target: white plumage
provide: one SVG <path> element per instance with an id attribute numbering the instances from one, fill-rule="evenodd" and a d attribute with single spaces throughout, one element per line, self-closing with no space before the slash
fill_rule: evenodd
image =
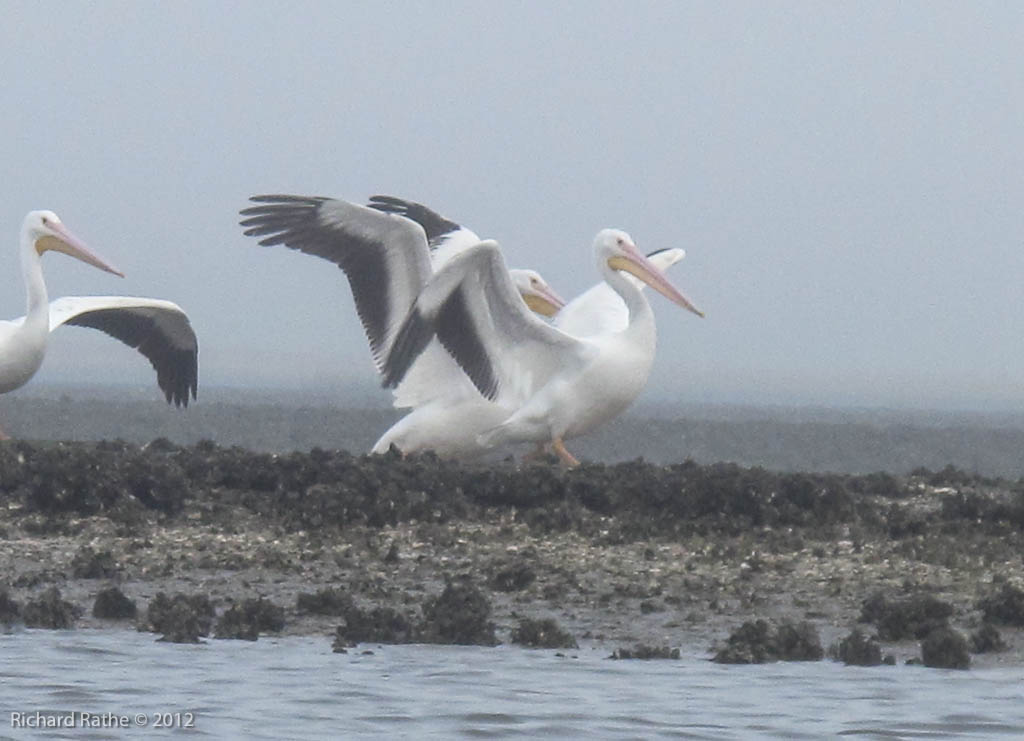
<path id="1" fill-rule="evenodd" d="M 27 314 L 10 321 L 0 321 L 0 393 L 5 393 L 26 384 L 40 367 L 45 356 L 49 333 L 63 324 L 92 327 L 103 331 L 137 350 L 149 359 L 157 373 L 158 384 L 169 403 L 187 407 L 190 395 L 195 398 L 197 387 L 197 341 L 187 316 L 175 303 L 156 299 L 112 296 L 64 297 L 49 303 L 40 258 L 45 251 L 59 251 L 118 276 L 122 274 L 89 249 L 67 229 L 52 211 L 33 211 L 26 216 L 21 229 L 20 252 L 21 265 L 27 296 Z"/>
<path id="2" fill-rule="evenodd" d="M 501 424 L 515 411 L 516 407 L 483 397 L 455 361 L 435 338 L 415 362 L 396 390 L 398 397 L 411 386 L 417 394 L 405 398 L 413 409 L 386 432 L 372 448 L 375 453 L 385 453 L 393 443 L 403 454 L 431 450 L 444 457 L 471 458 L 485 454 L 497 446 L 482 444 L 480 435 Z M 623 299 L 603 280 L 573 299 L 554 315 L 552 325 L 569 335 L 584 337 L 625 329 L 629 322 L 629 313 Z M 647 255 L 654 265 L 663 271 L 683 258 L 686 253 L 680 249 L 666 249 Z M 627 275 L 642 289 L 646 284 Z"/>
<path id="3" fill-rule="evenodd" d="M 423 288 L 402 328 L 397 331 L 383 371 L 386 384 L 397 384 L 422 347 L 436 336 L 473 382 L 482 395 L 503 411 L 506 417 L 476 437 L 482 447 L 519 442 L 550 443 L 557 454 L 570 466 L 578 462 L 564 447 L 564 439 L 583 434 L 622 411 L 644 388 L 655 353 L 656 335 L 653 313 L 636 284 L 620 271 L 626 271 L 686 309 L 703 316 L 635 246 L 630 236 L 618 230 L 604 229 L 595 238 L 594 253 L 605 282 L 626 306 L 627 321 L 623 327 L 612 309 L 602 320 L 606 328 L 584 336 L 573 336 L 536 318 L 517 300 L 497 244 L 486 241 L 456 256 Z M 567 320 L 588 328 L 585 319 Z"/>
<path id="4" fill-rule="evenodd" d="M 282 245 L 332 261 L 346 273 L 377 369 L 382 372 L 396 335 L 420 290 L 457 255 L 481 242 L 477 234 L 418 203 L 389 196 L 373 196 L 366 207 L 337 199 L 283 195 L 253 196 L 256 205 L 242 210 L 245 234 L 260 238 L 260 245 Z M 428 341 L 394 392 L 394 406 L 415 410 L 386 431 L 372 450 L 385 453 L 392 443 L 407 453 L 432 447 L 444 454 L 455 454 L 465 447 L 465 439 L 473 446 L 483 420 L 490 426 L 489 407 L 460 368 L 436 341 Z M 505 270 L 520 306 L 551 316 L 565 304 L 538 274 L 531 270 Z"/>
<path id="5" fill-rule="evenodd" d="M 385 433 L 373 447 L 379 453 L 393 444 L 405 452 L 430 448 L 451 456 L 481 451 L 506 442 L 550 443 L 567 464 L 576 464 L 562 440 L 586 432 L 624 409 L 644 387 L 653 360 L 656 341 L 653 314 L 631 274 L 694 313 L 702 315 L 635 246 L 624 231 L 602 230 L 593 245 L 605 284 L 594 288 L 552 326 L 535 316 L 524 301 L 529 296 L 503 261 L 498 245 L 416 203 L 376 195 L 366 207 L 330 198 L 274 195 L 252 197 L 256 205 L 242 210 L 244 231 L 264 245 L 280 244 L 330 260 L 346 272 L 376 366 L 387 386 L 396 389 L 396 406 L 413 406 L 414 410 Z M 668 251 L 660 259 L 666 266 L 681 258 L 683 251 Z"/>

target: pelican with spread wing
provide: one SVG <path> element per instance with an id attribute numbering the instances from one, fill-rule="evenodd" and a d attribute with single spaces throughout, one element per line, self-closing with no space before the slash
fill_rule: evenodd
<path id="1" fill-rule="evenodd" d="M 483 397 L 435 337 L 416 360 L 395 390 L 396 406 L 412 406 L 412 410 L 382 435 L 371 450 L 376 453 L 384 453 L 393 445 L 405 454 L 431 450 L 445 457 L 471 458 L 485 454 L 496 446 L 482 444 L 481 434 L 502 423 L 516 410 L 502 402 L 508 399 L 490 399 Z M 570 335 L 584 337 L 625 329 L 629 322 L 629 313 L 624 300 L 603 280 L 581 294 L 560 309 L 553 319 L 553 325 Z M 403 215 L 421 224 L 431 243 L 444 246 L 448 239 L 459 245 L 459 250 L 449 250 L 440 264 L 435 259 L 435 269 L 442 269 L 445 262 L 481 242 L 475 233 L 439 215 L 423 205 L 391 197 L 375 196 L 369 205 Z M 647 257 L 660 272 L 684 258 L 684 250 L 672 248 L 653 252 Z M 642 289 L 646 284 L 627 274 L 626 278 Z M 516 281 L 519 292 L 523 293 L 522 286 Z"/>
<path id="2" fill-rule="evenodd" d="M 635 245 L 627 233 L 605 228 L 595 237 L 594 252 L 603 280 L 624 303 L 628 319 L 624 327 L 611 327 L 586 336 L 574 336 L 537 318 L 516 300 L 515 292 L 497 244 L 487 240 L 451 259 L 422 289 L 402 327 L 393 333 L 383 370 L 385 386 L 397 386 L 420 352 L 436 336 L 485 398 L 510 411 L 507 417 L 478 436 L 478 443 L 484 447 L 517 442 L 548 443 L 567 466 L 579 464 L 565 446 L 563 440 L 586 433 L 621 412 L 644 388 L 656 350 L 656 330 L 652 309 L 631 277 L 637 278 L 682 307 L 700 316 L 704 316 Z"/>
<path id="3" fill-rule="evenodd" d="M 46 210 L 29 212 L 21 228 L 20 260 L 27 296 L 27 312 L 24 317 L 0 322 L 0 393 L 9 392 L 27 383 L 38 370 L 44 360 L 50 332 L 64 324 L 90 327 L 98 329 L 136 349 L 150 361 L 157 373 L 157 381 L 168 402 L 186 407 L 190 398 L 196 398 L 198 343 L 187 315 L 175 303 L 156 299 L 113 296 L 65 297 L 49 302 L 42 271 L 41 256 L 47 251 L 61 252 L 107 272 L 123 277 L 123 274 L 89 249 L 65 227 L 55 213 Z"/>
<path id="4" fill-rule="evenodd" d="M 420 290 L 432 278 L 435 269 L 479 239 L 470 231 L 453 224 L 454 229 L 431 234 L 432 240 L 420 224 L 395 211 L 387 202 L 395 200 L 384 196 L 374 197 L 370 206 L 362 206 L 338 199 L 288 195 L 263 195 L 250 197 L 257 205 L 242 209 L 244 234 L 258 238 L 262 246 L 281 245 L 331 261 L 344 271 L 348 279 L 358 315 L 366 333 L 375 366 L 382 369 L 397 330 Z M 564 303 L 534 271 L 517 271 L 509 276 L 519 287 L 518 294 L 523 300 L 554 314 Z"/>
<path id="5" fill-rule="evenodd" d="M 389 196 L 373 196 L 366 207 L 331 198 L 274 195 L 252 197 L 256 205 L 242 210 L 245 234 L 259 238 L 262 245 L 282 245 L 332 261 L 346 273 L 377 369 L 382 371 L 397 331 L 422 288 L 456 256 L 480 243 L 478 235 L 420 204 Z M 505 412 L 495 413 L 490 402 L 482 398 L 462 370 L 437 342 L 427 342 L 415 363 L 411 363 L 403 383 L 395 388 L 394 406 L 415 409 L 383 434 L 372 451 L 385 453 L 393 444 L 406 454 L 431 448 L 443 455 L 461 455 L 480 448 L 476 436 L 505 417 Z M 505 270 L 520 306 L 547 316 L 554 315 L 565 303 L 534 270 Z"/>

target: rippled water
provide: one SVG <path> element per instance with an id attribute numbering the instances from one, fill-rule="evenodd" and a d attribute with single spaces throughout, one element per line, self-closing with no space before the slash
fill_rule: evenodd
<path id="1" fill-rule="evenodd" d="M 743 738 L 776 737 L 813 739 L 837 735 L 868 738 L 963 738 L 1024 737 L 1024 669 L 1017 667 L 958 672 L 906 667 L 849 668 L 832 662 L 782 663 L 758 666 L 719 666 L 696 654 L 677 661 L 609 661 L 606 649 L 583 649 L 561 658 L 553 652 L 501 647 L 374 646 L 371 653 L 333 654 L 327 638 L 262 638 L 256 643 L 214 640 L 198 646 L 157 643 L 148 632 L 82 631 L 23 631 L 0 636 L 0 738 L 148 738 L 182 734 L 180 729 L 153 729 L 156 714 L 191 713 L 195 724 L 188 734 L 216 738 L 290 739 L 360 737 L 432 737 Z M 67 714 L 71 711 L 128 716 L 128 730 L 38 730 L 11 728 L 11 712 Z M 146 731 L 134 727 L 136 714 L 146 715 Z"/>

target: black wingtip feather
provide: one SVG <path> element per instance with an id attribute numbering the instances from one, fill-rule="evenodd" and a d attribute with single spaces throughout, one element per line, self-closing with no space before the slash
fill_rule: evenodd
<path id="1" fill-rule="evenodd" d="M 396 388 L 401 382 L 412 365 L 429 343 L 435 333 L 415 304 L 396 335 L 387 358 L 382 366 L 383 388 Z"/>
<path id="2" fill-rule="evenodd" d="M 438 337 L 444 347 L 462 368 L 481 394 L 490 401 L 495 401 L 499 388 L 499 383 L 489 357 L 478 335 L 466 302 L 461 285 L 444 303 L 439 311 L 436 324 Z"/>
<path id="3" fill-rule="evenodd" d="M 428 207 L 416 202 L 385 195 L 373 195 L 366 206 L 382 212 L 399 215 L 418 223 L 423 228 L 429 243 L 433 246 L 442 236 L 461 229 L 460 225 L 444 217 Z"/>

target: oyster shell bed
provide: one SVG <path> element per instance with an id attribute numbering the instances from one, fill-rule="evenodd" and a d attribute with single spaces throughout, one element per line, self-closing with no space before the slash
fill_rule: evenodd
<path id="1" fill-rule="evenodd" d="M 361 615 L 382 615 L 405 626 L 408 641 L 443 629 L 417 626 L 455 585 L 469 585 L 469 596 L 500 643 L 529 632 L 522 621 L 546 621 L 544 635 L 563 631 L 582 645 L 696 647 L 710 654 L 747 621 L 809 621 L 828 644 L 858 627 L 872 634 L 878 627 L 860 621 L 880 598 L 896 604 L 926 597 L 944 605 L 943 622 L 968 635 L 994 620 L 1008 650 L 976 656 L 974 662 L 1021 662 L 1020 630 L 1024 609 L 990 607 L 1001 594 L 1012 603 L 1024 583 L 1024 485 L 947 469 L 904 476 L 781 473 L 729 464 L 656 466 L 641 461 L 564 470 L 552 464 L 459 464 L 426 457 L 364 456 L 319 449 L 283 454 L 259 453 L 206 441 L 185 447 L 160 439 L 143 446 L 122 442 L 0 443 L 0 583 L 10 599 L 26 605 L 55 586 L 75 611 L 74 626 L 154 629 L 139 618 L 104 619 L 92 615 L 96 595 L 115 586 L 144 613 L 159 594 L 206 595 L 216 615 L 274 608 L 273 627 L 282 634 L 337 636 L 340 612 L 315 606 L 335 597 Z M 918 640 L 908 633 L 888 642 L 882 630 L 883 650 L 901 659 L 918 654 Z"/>

